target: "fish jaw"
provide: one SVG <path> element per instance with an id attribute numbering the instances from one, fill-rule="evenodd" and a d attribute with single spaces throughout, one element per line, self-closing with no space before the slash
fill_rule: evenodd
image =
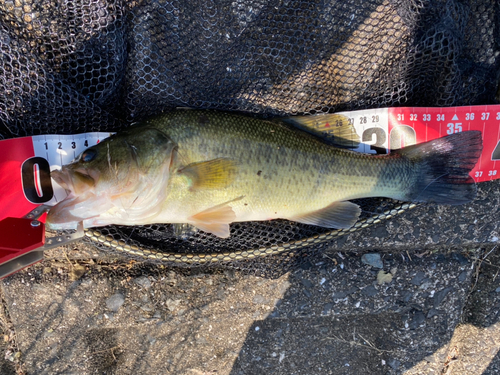
<path id="1" fill-rule="evenodd" d="M 96 184 L 99 180 L 99 172 L 87 170 L 81 168 L 75 169 L 71 165 L 63 167 L 61 170 L 55 170 L 51 172 L 51 176 L 61 187 L 65 189 L 68 195 L 77 195 L 84 194 L 88 191 L 93 191 Z"/>

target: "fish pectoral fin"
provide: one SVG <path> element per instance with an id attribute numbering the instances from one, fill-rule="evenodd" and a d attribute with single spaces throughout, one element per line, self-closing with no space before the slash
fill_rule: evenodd
<path id="1" fill-rule="evenodd" d="M 236 219 L 236 215 L 229 203 L 242 199 L 244 197 L 242 196 L 215 206 L 200 212 L 188 218 L 190 224 L 204 231 L 215 235 L 222 238 L 228 238 L 230 234 L 229 225 L 231 223 Z"/>
<path id="2" fill-rule="evenodd" d="M 178 170 L 178 173 L 187 177 L 190 181 L 190 189 L 200 189 L 204 188 L 211 189 L 223 188 L 229 186 L 232 182 L 234 180 L 237 168 L 235 161 L 225 158 L 218 158 L 212 160 L 192 163 Z"/>
<path id="3" fill-rule="evenodd" d="M 328 228 L 347 229 L 353 226 L 356 222 L 361 212 L 361 210 L 358 205 L 348 201 L 344 201 L 340 202 L 335 202 L 328 206 L 322 209 L 302 215 L 290 218 L 290 220 L 296 221 L 305 224 L 314 225 Z"/>

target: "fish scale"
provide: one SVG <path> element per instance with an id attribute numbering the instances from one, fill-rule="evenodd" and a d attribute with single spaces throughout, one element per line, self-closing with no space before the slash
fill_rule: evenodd
<path id="1" fill-rule="evenodd" d="M 230 197 L 235 198 L 242 195 L 253 203 L 246 209 L 257 211 L 264 210 L 270 206 L 287 207 L 287 212 L 283 212 L 284 217 L 303 212 L 304 208 L 311 210 L 319 209 L 339 199 L 353 199 L 361 194 L 353 186 L 360 186 L 366 191 L 383 169 L 388 167 L 386 160 L 337 149 L 305 134 L 301 137 L 287 127 L 272 122 L 253 119 L 227 115 L 221 116 L 217 113 L 210 113 L 210 120 L 200 125 L 200 117 L 205 117 L 194 111 L 186 111 L 188 116 L 180 112 L 181 120 L 173 118 L 167 122 L 157 119 L 147 123 L 169 135 L 178 146 L 184 162 L 189 163 L 202 160 L 208 160 L 224 157 L 238 160 L 238 177 L 234 184 L 219 192 L 201 192 L 189 199 L 197 202 L 204 201 L 207 194 L 211 197 L 211 202 L 201 208 Z M 363 173 L 359 175 L 359 181 L 350 172 L 352 159 L 359 163 Z M 238 145 L 237 139 L 244 139 L 255 144 L 255 151 Z M 239 202 L 232 207 L 236 210 L 247 211 Z M 379 163 L 362 166 L 365 160 L 373 160 Z M 180 201 L 186 199 L 181 192 L 175 198 Z M 351 180 L 336 177 L 350 175 Z M 298 200 L 296 208 L 290 200 Z M 221 199 L 214 199 L 217 194 L 221 195 Z M 268 209 L 270 216 L 274 216 L 273 211 Z M 225 147 L 220 145 L 236 145 L 233 147 Z M 252 215 L 242 211 L 241 215 Z M 182 121 L 183 126 L 176 126 Z M 259 177 L 258 170 L 262 171 Z"/>

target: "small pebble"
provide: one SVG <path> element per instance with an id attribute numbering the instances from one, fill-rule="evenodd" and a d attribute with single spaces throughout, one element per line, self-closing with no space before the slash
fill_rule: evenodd
<path id="1" fill-rule="evenodd" d="M 362 263 L 372 266 L 372 267 L 382 269 L 383 267 L 383 262 L 382 262 L 380 254 L 376 253 L 372 253 L 368 254 L 364 254 L 361 258 Z"/>
<path id="2" fill-rule="evenodd" d="M 371 297 L 375 296 L 378 292 L 378 290 L 372 285 L 370 285 L 361 290 L 361 293 L 365 295 L 366 296 Z"/>
<path id="3" fill-rule="evenodd" d="M 134 280 L 135 283 L 140 286 L 146 289 L 150 288 L 151 286 L 151 282 L 148 277 L 144 276 L 142 276 L 135 279 Z"/>
<path id="4" fill-rule="evenodd" d="M 423 312 L 422 311 L 419 311 L 415 312 L 411 319 L 409 323 L 409 328 L 410 330 L 414 330 L 418 328 L 425 320 L 425 316 Z"/>
<path id="5" fill-rule="evenodd" d="M 167 299 L 166 303 L 167 307 L 171 312 L 173 311 L 180 305 L 181 301 L 180 299 L 175 300 L 169 299 Z"/>
<path id="6" fill-rule="evenodd" d="M 119 308 L 124 304 L 125 298 L 121 293 L 117 293 L 109 297 L 106 301 L 106 305 L 108 309 L 114 312 L 117 312 Z"/>
<path id="7" fill-rule="evenodd" d="M 334 292 L 333 297 L 334 300 L 343 299 L 349 295 L 354 293 L 358 291 L 359 290 L 357 287 L 353 286 L 351 288 L 347 290 Z"/>
<path id="8" fill-rule="evenodd" d="M 405 290 L 401 292 L 401 295 L 400 300 L 406 303 L 413 297 L 413 293 L 411 291 Z"/>
<path id="9" fill-rule="evenodd" d="M 396 370 L 398 370 L 401 364 L 402 363 L 398 360 L 396 359 L 392 359 L 388 361 L 388 365 L 393 369 Z"/>
<path id="10" fill-rule="evenodd" d="M 434 294 L 434 302 L 433 304 L 434 308 L 438 308 L 442 301 L 444 300 L 448 293 L 452 291 L 453 289 L 452 287 L 448 287 Z"/>
<path id="11" fill-rule="evenodd" d="M 437 315 L 444 313 L 444 311 L 443 310 L 439 310 L 437 309 L 431 308 L 428 313 L 427 315 L 427 319 L 429 319 Z"/>
<path id="12" fill-rule="evenodd" d="M 453 253 L 452 255 L 452 259 L 456 260 L 460 263 L 459 264 L 463 266 L 469 263 L 466 257 L 459 253 Z"/>
<path id="13" fill-rule="evenodd" d="M 344 291 L 338 291 L 340 292 L 335 292 L 333 295 L 333 299 L 336 300 L 344 299 L 344 298 L 348 296 L 348 292 Z"/>
<path id="14" fill-rule="evenodd" d="M 145 304 L 147 305 L 143 305 L 139 308 L 142 308 L 140 309 L 146 312 L 151 312 L 155 309 L 149 304 Z"/>
<path id="15" fill-rule="evenodd" d="M 208 343 L 209 342 L 205 339 L 207 338 L 201 337 L 197 338 L 196 339 L 196 343 L 199 344 L 203 345 Z"/>
<path id="16" fill-rule="evenodd" d="M 425 273 L 422 271 L 418 271 L 414 277 L 412 278 L 411 282 L 412 284 L 417 286 L 421 285 L 422 282 L 425 277 Z"/>
<path id="17" fill-rule="evenodd" d="M 110 313 L 111 314 L 106 314 L 105 312 L 104 317 L 105 318 L 110 321 L 114 321 L 114 314 Z"/>
<path id="18" fill-rule="evenodd" d="M 309 280 L 305 279 L 301 279 L 301 282 L 303 286 L 307 288 L 311 288 L 313 287 L 313 283 Z"/>
<path id="19" fill-rule="evenodd" d="M 323 310 L 322 315 L 328 315 L 331 310 L 333 307 L 333 303 L 327 303 L 326 305 L 325 303 Z"/>
<path id="20" fill-rule="evenodd" d="M 463 271 L 458 277 L 458 281 L 460 282 L 464 282 L 466 280 L 467 276 L 467 271 Z"/>

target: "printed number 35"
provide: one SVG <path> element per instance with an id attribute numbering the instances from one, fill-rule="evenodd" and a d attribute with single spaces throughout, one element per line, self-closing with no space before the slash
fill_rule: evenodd
<path id="1" fill-rule="evenodd" d="M 462 123 L 450 123 L 448 124 L 447 125 L 448 129 L 447 130 L 447 134 L 451 134 L 455 133 L 462 132 Z"/>

